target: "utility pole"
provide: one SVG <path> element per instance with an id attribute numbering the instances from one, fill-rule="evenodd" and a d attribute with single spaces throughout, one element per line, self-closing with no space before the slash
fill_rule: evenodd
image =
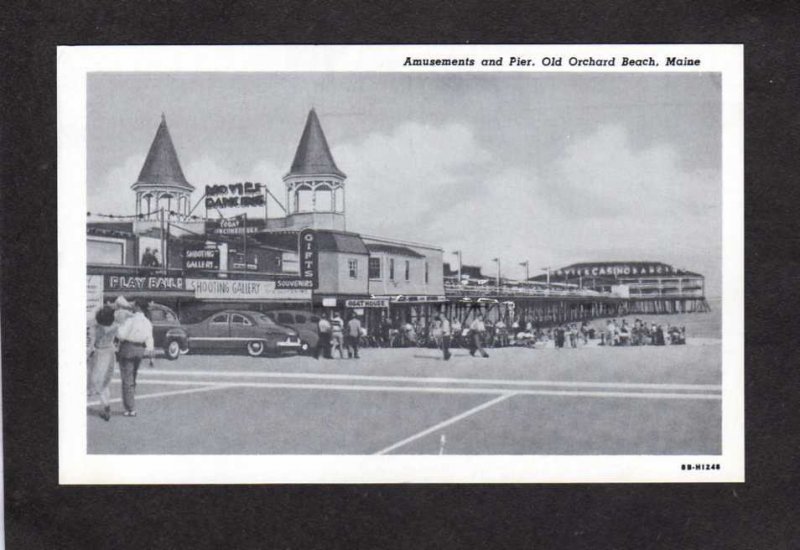
<path id="1" fill-rule="evenodd" d="M 243 245 L 244 265 L 244 269 L 245 273 L 248 269 L 247 250 L 247 215 L 246 212 L 243 216 Z"/>
<path id="2" fill-rule="evenodd" d="M 542 271 L 546 271 L 547 272 L 546 285 L 546 292 L 549 296 L 550 292 L 550 266 L 543 268 L 542 267 Z"/>
<path id="3" fill-rule="evenodd" d="M 163 249 L 164 253 L 164 262 L 165 274 L 168 275 L 169 265 L 169 258 L 168 253 L 169 245 L 170 227 L 170 222 L 171 221 L 167 220 L 166 225 L 166 232 Z"/>
<path id="4" fill-rule="evenodd" d="M 461 285 L 462 279 L 462 254 L 461 250 L 457 250 L 452 252 L 452 254 L 456 255 L 458 258 L 458 284 Z"/>
<path id="5" fill-rule="evenodd" d="M 165 231 L 165 220 L 164 209 L 163 206 L 160 210 L 160 227 L 161 247 L 162 255 L 163 253 L 162 260 L 162 265 L 167 265 L 165 264 L 166 256 L 166 252 L 165 248 L 166 244 Z"/>
<path id="6" fill-rule="evenodd" d="M 267 185 L 265 182 L 264 187 L 264 229 L 268 228 L 267 227 L 269 217 L 269 213 L 267 209 L 269 205 L 269 190 L 267 189 Z"/>

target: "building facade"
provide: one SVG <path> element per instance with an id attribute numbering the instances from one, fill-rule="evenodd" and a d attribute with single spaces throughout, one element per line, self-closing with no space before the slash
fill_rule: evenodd
<path id="1" fill-rule="evenodd" d="M 211 305 L 257 308 L 332 308 L 356 310 L 370 322 L 391 315 L 400 319 L 431 316 L 420 312 L 419 306 L 444 302 L 442 250 L 434 246 L 379 237 L 369 237 L 346 230 L 345 174 L 336 164 L 315 109 L 309 111 L 291 166 L 282 181 L 285 191 L 284 216 L 267 218 L 264 207 L 255 216 L 213 220 L 191 215 L 193 187 L 185 177 L 163 114 L 140 174 L 130 188 L 134 191 L 135 215 L 130 221 L 91 221 L 87 226 L 88 267 L 96 287 L 100 275 L 106 300 L 122 294 L 153 299 L 188 314 Z M 314 233 L 314 286 L 302 280 L 300 235 L 310 230 Z M 261 282 L 264 290 L 255 296 L 241 296 L 233 290 L 237 285 L 206 285 L 203 280 L 217 280 Z M 155 253 L 159 259 L 156 266 L 143 259 Z M 214 287 L 215 293 L 197 290 Z"/>
<path id="2" fill-rule="evenodd" d="M 464 322 L 479 311 L 507 320 L 520 315 L 542 322 L 573 320 L 626 311 L 655 312 L 705 311 L 704 276 L 659 262 L 626 262 L 578 263 L 519 282 L 483 273 L 479 267 L 464 265 L 455 270 L 443 262 L 443 250 L 436 246 L 349 231 L 346 218 L 346 174 L 337 166 L 315 109 L 310 109 L 289 170 L 282 180 L 285 193 L 284 216 L 268 216 L 268 188 L 261 183 L 235 183 L 247 204 L 260 205 L 253 215 L 209 219 L 192 214 L 193 185 L 186 179 L 163 114 L 139 176 L 133 184 L 135 215 L 109 217 L 87 223 L 89 313 L 97 304 L 120 295 L 151 300 L 173 307 L 182 319 L 226 307 L 258 309 L 337 309 L 345 315 L 353 311 L 362 316 L 370 331 L 391 324 L 415 323 L 424 328 L 438 310 Z M 224 211 L 226 201 L 211 197 L 215 210 Z M 300 239 L 311 235 L 313 250 L 304 248 Z"/>

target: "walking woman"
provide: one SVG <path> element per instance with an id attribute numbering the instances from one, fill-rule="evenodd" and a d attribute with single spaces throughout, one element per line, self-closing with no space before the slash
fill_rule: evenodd
<path id="1" fill-rule="evenodd" d="M 122 324 L 118 331 L 118 338 L 120 342 L 119 354 L 120 370 L 122 381 L 123 404 L 125 409 L 124 416 L 133 417 L 137 415 L 135 407 L 135 391 L 136 379 L 140 363 L 143 357 L 153 353 L 154 346 L 152 325 L 145 315 L 144 308 L 137 303 L 134 308 L 135 313 Z"/>
<path id="2" fill-rule="evenodd" d="M 116 360 L 116 352 L 114 341 L 119 328 L 114 321 L 114 310 L 108 306 L 103 306 L 97 313 L 95 317 L 96 322 L 94 342 L 89 357 L 89 369 L 88 378 L 90 395 L 98 393 L 103 409 L 99 416 L 106 421 L 110 421 L 110 394 L 109 385 L 114 371 Z"/>

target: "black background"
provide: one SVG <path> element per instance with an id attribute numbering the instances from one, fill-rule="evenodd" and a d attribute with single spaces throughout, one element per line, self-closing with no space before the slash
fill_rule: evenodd
<path id="1" fill-rule="evenodd" d="M 800 271 L 797 256 L 798 165 L 798 9 L 793 2 L 554 2 L 549 4 L 440 1 L 431 13 L 420 4 L 328 2 L 164 2 L 122 0 L 105 4 L 81 1 L 46 4 L 35 1 L 4 3 L 0 20 L 0 187 L 2 194 L 2 342 L 6 539 L 9 548 L 380 548 L 391 546 L 410 548 L 800 548 L 794 497 L 798 483 L 797 360 L 793 308 Z M 746 376 L 747 482 L 743 484 L 675 485 L 522 485 L 58 487 L 57 449 L 57 259 L 56 234 L 56 45 L 134 44 L 467 43 L 745 43 L 746 146 Z M 61 193 L 80 192 L 80 185 L 63 182 Z"/>

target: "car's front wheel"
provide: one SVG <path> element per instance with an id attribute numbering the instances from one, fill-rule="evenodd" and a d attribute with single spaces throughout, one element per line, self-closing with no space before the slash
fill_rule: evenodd
<path id="1" fill-rule="evenodd" d="M 247 345 L 247 350 L 248 354 L 252 357 L 257 357 L 261 356 L 264 352 L 265 346 L 263 341 L 250 341 Z"/>
<path id="2" fill-rule="evenodd" d="M 310 345 L 305 341 L 301 341 L 300 347 L 299 350 L 301 354 L 305 354 L 309 353 L 310 349 Z"/>
<path id="3" fill-rule="evenodd" d="M 181 354 L 181 348 L 180 343 L 177 339 L 173 339 L 168 341 L 168 342 L 164 349 L 165 354 L 168 359 L 173 361 L 178 359 Z"/>

